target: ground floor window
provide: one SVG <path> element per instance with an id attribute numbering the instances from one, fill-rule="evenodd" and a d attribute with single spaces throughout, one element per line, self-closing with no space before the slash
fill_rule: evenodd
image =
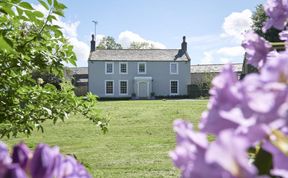
<path id="1" fill-rule="evenodd" d="M 108 95 L 113 95 L 114 93 L 114 81 L 105 81 L 105 94 Z"/>
<path id="2" fill-rule="evenodd" d="M 178 95 L 179 93 L 179 84 L 178 80 L 174 80 L 170 81 L 170 94 L 173 95 Z"/>
<path id="3" fill-rule="evenodd" d="M 119 84 L 119 91 L 121 92 L 118 92 L 122 95 L 127 95 L 128 93 L 128 81 L 120 81 Z"/>

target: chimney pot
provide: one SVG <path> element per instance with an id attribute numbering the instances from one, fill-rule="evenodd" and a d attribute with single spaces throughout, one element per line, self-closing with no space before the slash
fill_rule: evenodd
<path id="1" fill-rule="evenodd" d="M 92 52 L 96 50 L 95 36 L 93 35 L 92 34 L 92 39 L 90 43 L 91 43 L 90 53 L 91 52 Z"/>
<path id="2" fill-rule="evenodd" d="M 187 45 L 186 38 L 187 37 L 183 36 L 183 41 L 181 45 L 181 49 L 185 52 L 187 52 Z"/>

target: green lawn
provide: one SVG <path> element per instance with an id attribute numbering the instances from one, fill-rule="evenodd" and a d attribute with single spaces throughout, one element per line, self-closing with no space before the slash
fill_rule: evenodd
<path id="1" fill-rule="evenodd" d="M 45 133 L 38 132 L 34 132 L 32 136 L 28 138 L 19 136 L 18 138 L 7 140 L 3 140 L 10 146 L 23 140 L 31 147 L 35 147 L 36 143 L 43 142 L 52 145 L 59 145 L 62 153 L 69 154 L 75 154 L 80 161 L 86 166 L 93 177 L 115 177 L 119 178 L 124 177 L 178 177 L 178 172 L 173 166 L 167 152 L 174 149 L 175 145 L 175 135 L 172 129 L 173 120 L 180 118 L 188 120 L 194 123 L 198 123 L 201 113 L 206 107 L 208 101 L 174 100 L 151 100 L 149 101 L 115 101 L 99 102 L 99 106 L 103 113 L 107 114 L 111 118 L 108 133 L 104 135 L 95 125 L 79 116 L 74 116 L 64 123 L 60 122 L 54 126 L 51 122 L 45 123 Z"/>

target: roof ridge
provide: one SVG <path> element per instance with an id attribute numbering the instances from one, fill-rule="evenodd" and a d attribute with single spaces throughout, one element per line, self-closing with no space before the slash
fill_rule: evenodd
<path id="1" fill-rule="evenodd" d="M 91 53 L 98 51 L 105 51 L 103 50 L 110 51 L 117 51 L 118 50 L 119 51 L 124 50 L 122 51 L 127 50 L 180 50 L 180 48 L 172 48 L 174 49 L 170 48 L 172 49 L 97 49 Z"/>
<path id="2" fill-rule="evenodd" d="M 229 64 L 233 65 L 237 64 L 241 65 L 240 64 L 242 65 L 244 63 L 225 63 L 221 64 L 217 63 L 219 64 L 191 64 L 191 66 L 207 66 L 214 65 L 212 66 L 219 65 L 224 65 Z"/>

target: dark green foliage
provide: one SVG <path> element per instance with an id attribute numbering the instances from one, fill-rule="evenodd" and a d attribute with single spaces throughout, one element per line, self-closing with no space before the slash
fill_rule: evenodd
<path id="1" fill-rule="evenodd" d="M 36 81 L 38 81 L 39 85 L 43 86 L 47 84 L 51 84 L 55 86 L 58 89 L 56 90 L 60 90 L 61 88 L 61 84 L 62 80 L 58 77 L 53 74 L 47 72 L 33 71 L 32 74 L 32 78 Z M 39 79 L 41 79 L 44 81 L 40 83 Z"/>
<path id="2" fill-rule="evenodd" d="M 256 154 L 254 164 L 257 168 L 259 172 L 259 175 L 269 175 L 270 173 L 270 169 L 271 171 L 273 163 L 272 160 L 272 155 L 268 152 L 267 152 L 261 148 L 260 149 Z"/>
<path id="3" fill-rule="evenodd" d="M 108 37 L 105 37 L 102 39 L 97 47 L 97 49 L 109 49 L 107 50 L 116 49 L 122 49 L 122 48 L 121 44 L 116 43 L 114 38 L 110 36 L 106 36 Z"/>
<path id="4" fill-rule="evenodd" d="M 198 85 L 192 84 L 193 85 L 189 85 L 188 88 L 188 93 L 190 98 L 197 98 L 201 96 L 201 94 L 200 87 Z"/>
<path id="5" fill-rule="evenodd" d="M 154 45 L 147 42 L 132 42 L 130 45 L 129 49 L 154 49 L 155 48 Z"/>
<path id="6" fill-rule="evenodd" d="M 278 35 L 280 31 L 274 28 L 269 29 L 266 33 L 263 33 L 262 29 L 264 25 L 263 25 L 264 23 L 267 19 L 267 17 L 263 8 L 263 6 L 262 4 L 257 6 L 255 12 L 253 14 L 252 18 L 253 22 L 252 29 L 258 34 L 263 37 L 268 41 L 273 42 L 280 42 L 279 35 Z"/>
<path id="7" fill-rule="evenodd" d="M 210 89 L 208 84 L 206 83 L 202 83 L 200 90 L 201 92 L 201 96 L 204 97 L 208 97 L 209 95 L 209 91 Z"/>
<path id="8" fill-rule="evenodd" d="M 67 84 L 63 83 L 62 90 L 57 90 L 54 86 L 49 84 L 42 86 L 40 80 L 33 79 L 32 71 L 44 71 L 54 76 L 59 79 L 63 79 L 64 62 L 74 64 L 76 64 L 76 57 L 73 51 L 73 46 L 70 45 L 64 37 L 59 26 L 53 25 L 53 19 L 56 19 L 56 15 L 63 16 L 65 5 L 55 0 L 39 1 L 49 12 L 47 16 L 36 10 L 29 3 L 19 0 L 2 0 L 0 4 L 0 84 L 0 136 L 14 136 L 19 133 L 23 133 L 29 135 L 34 128 L 43 130 L 42 123 L 48 119 L 56 123 L 57 120 L 64 120 L 71 113 L 75 113 L 79 112 L 86 116 L 105 131 L 107 122 L 99 117 L 99 112 L 95 109 L 96 103 L 96 98 L 90 94 L 85 101 L 80 98 L 76 98 L 71 87 Z"/>

